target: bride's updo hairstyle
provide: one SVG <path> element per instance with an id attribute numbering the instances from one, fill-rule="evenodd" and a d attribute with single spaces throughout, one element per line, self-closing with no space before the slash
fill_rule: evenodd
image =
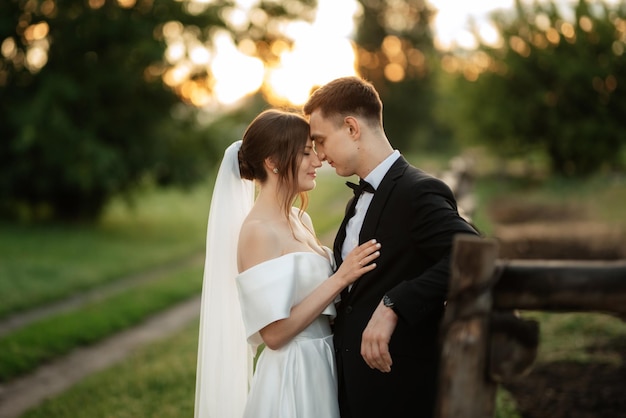
<path id="1" fill-rule="evenodd" d="M 297 176 L 300 163 L 303 157 L 305 146 L 310 134 L 309 124 L 305 118 L 299 114 L 275 109 L 270 109 L 262 112 L 249 124 L 242 138 L 242 143 L 239 153 L 239 165 L 241 177 L 250 180 L 255 180 L 263 184 L 267 179 L 268 174 L 265 168 L 265 160 L 270 157 L 278 171 L 275 175 L 279 176 L 279 188 L 287 188 L 286 199 L 284 205 L 287 216 L 290 212 L 292 205 L 296 196 L 300 195 L 302 206 L 306 206 L 306 194 L 300 192 Z"/>

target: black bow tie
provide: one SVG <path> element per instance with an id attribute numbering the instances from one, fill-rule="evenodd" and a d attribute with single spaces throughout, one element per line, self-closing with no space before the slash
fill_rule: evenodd
<path id="1" fill-rule="evenodd" d="M 376 192 L 372 185 L 365 181 L 361 179 L 358 185 L 354 183 L 350 182 L 346 182 L 346 185 L 352 189 L 353 189 L 354 195 L 358 198 L 364 191 L 367 192 L 372 193 Z"/>

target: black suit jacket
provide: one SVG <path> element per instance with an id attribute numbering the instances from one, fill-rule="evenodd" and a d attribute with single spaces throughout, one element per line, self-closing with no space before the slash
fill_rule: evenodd
<path id="1" fill-rule="evenodd" d="M 459 216 L 453 193 L 445 183 L 408 164 L 401 156 L 392 166 L 377 189 L 366 214 L 359 238 L 359 244 L 375 237 L 381 244 L 381 255 L 376 261 L 377 267 L 355 282 L 350 292 L 343 291 L 334 325 L 334 342 L 336 353 L 340 391 L 339 399 L 343 417 L 361 418 L 430 417 L 433 413 L 436 394 L 439 352 L 438 331 L 448 287 L 450 255 L 453 238 L 458 233 L 478 234 L 474 228 Z M 389 345 L 393 363 L 391 373 L 384 373 L 370 369 L 360 355 L 362 333 L 375 309 L 386 293 L 394 302 L 399 319 Z M 339 266 L 347 219 L 343 220 L 334 244 L 334 253 Z"/>

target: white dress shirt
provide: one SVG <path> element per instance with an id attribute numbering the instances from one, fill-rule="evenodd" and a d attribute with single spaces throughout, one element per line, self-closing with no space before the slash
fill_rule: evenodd
<path id="1" fill-rule="evenodd" d="M 358 246 L 359 237 L 365 216 L 374 195 L 364 191 L 358 199 L 355 209 L 355 214 L 348 222 L 346 226 L 346 236 L 341 251 L 342 259 L 345 259 L 351 250 Z M 376 167 L 372 170 L 364 180 L 368 182 L 376 190 L 392 165 L 400 157 L 400 153 L 397 149 L 391 154 Z"/>

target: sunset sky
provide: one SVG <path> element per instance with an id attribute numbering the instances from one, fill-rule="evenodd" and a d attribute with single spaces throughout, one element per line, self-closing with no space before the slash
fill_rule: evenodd
<path id="1" fill-rule="evenodd" d="M 357 0 L 318 0 L 317 16 L 313 23 L 297 22 L 287 26 L 287 33 L 294 41 L 293 49 L 282 52 L 280 64 L 273 68 L 265 68 L 260 60 L 243 54 L 232 42 L 226 34 L 218 42 L 219 47 L 210 66 L 217 82 L 209 106 L 227 107 L 235 104 L 245 96 L 259 90 L 263 85 L 276 100 L 298 106 L 304 103 L 312 87 L 325 83 L 337 77 L 354 74 L 354 51 L 350 40 L 354 27 L 354 17 L 359 7 Z M 476 43 L 470 32 L 470 18 L 475 22 L 484 41 L 497 42 L 497 33 L 488 20 L 489 13 L 497 9 L 511 9 L 515 0 L 428 0 L 437 11 L 433 24 L 436 46 L 441 49 L 448 49 L 456 46 L 468 49 L 475 47 Z M 556 0 L 557 4 L 571 4 L 576 0 Z M 231 71 L 234 67 L 246 70 L 245 78 L 239 71 Z M 251 0 L 239 0 L 243 6 L 249 4 Z"/>
<path id="2" fill-rule="evenodd" d="M 223 105 L 234 104 L 246 95 L 259 89 L 264 79 L 271 88 L 272 94 L 284 101 L 296 105 L 304 103 L 312 87 L 341 76 L 354 74 L 354 53 L 350 40 L 353 30 L 353 19 L 358 10 L 357 0 L 318 0 L 317 17 L 313 23 L 298 22 L 289 26 L 287 33 L 295 39 L 294 48 L 290 51 L 285 51 L 278 67 L 264 70 L 260 62 L 242 55 L 226 37 L 218 40 L 218 53 L 211 66 L 217 81 L 215 92 L 217 101 Z M 498 7 L 510 7 L 514 0 L 431 0 L 430 2 L 438 11 L 434 24 L 437 46 L 441 48 L 448 48 L 454 44 L 465 47 L 472 47 L 472 39 L 468 31 L 468 19 L 471 15 L 480 24 L 486 25 L 486 14 Z M 233 65 L 240 68 L 246 68 L 248 73 L 244 81 L 238 72 L 231 71 Z M 484 36 L 489 37 L 489 32 L 486 28 Z"/>

